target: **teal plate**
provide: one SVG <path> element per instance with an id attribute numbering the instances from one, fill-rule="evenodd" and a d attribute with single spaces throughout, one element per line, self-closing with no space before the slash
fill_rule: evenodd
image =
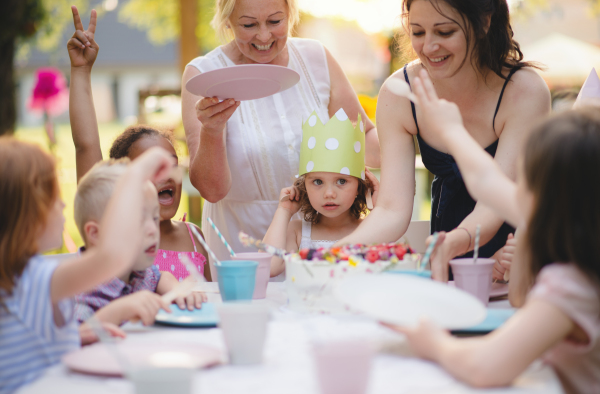
<path id="1" fill-rule="evenodd" d="M 452 331 L 453 334 L 463 335 L 469 335 L 486 334 L 498 328 L 505 323 L 508 319 L 514 315 L 516 309 L 493 309 L 487 308 L 487 314 L 485 320 L 481 323 L 475 326 L 463 329 L 455 330 Z"/>
<path id="2" fill-rule="evenodd" d="M 156 324 L 189 327 L 215 327 L 218 323 L 218 315 L 214 303 L 203 303 L 201 309 L 195 309 L 192 311 L 180 309 L 176 304 L 171 305 L 171 309 L 172 313 L 168 313 L 163 310 L 160 310 L 155 319 Z"/>

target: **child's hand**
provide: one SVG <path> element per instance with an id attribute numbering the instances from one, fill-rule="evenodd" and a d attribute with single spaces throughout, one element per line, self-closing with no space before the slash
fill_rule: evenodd
<path id="1" fill-rule="evenodd" d="M 426 70 L 421 70 L 418 77 L 414 80 L 414 92 L 417 97 L 417 104 L 416 108 L 420 125 L 422 130 L 429 135 L 431 140 L 436 140 L 443 139 L 452 135 L 457 128 L 464 129 L 461 115 L 457 105 L 443 99 L 439 99 L 432 82 Z"/>
<path id="2" fill-rule="evenodd" d="M 369 170 L 365 168 L 365 175 L 371 184 L 372 192 L 372 199 L 373 207 L 375 207 L 378 196 L 379 191 L 380 183 L 376 176 L 372 174 Z"/>
<path id="3" fill-rule="evenodd" d="M 168 305 L 163 301 L 160 295 L 147 290 L 143 290 L 121 298 L 112 302 L 120 302 L 120 309 L 122 310 L 121 321 L 127 321 L 132 320 L 134 321 L 141 320 L 144 325 L 150 325 L 154 323 L 155 317 L 160 309 L 162 309 L 170 313 L 171 311 Z"/>
<path id="4" fill-rule="evenodd" d="M 138 171 L 143 179 L 147 179 L 155 184 L 159 184 L 169 179 L 174 171 L 178 171 L 175 159 L 165 150 L 159 147 L 152 147 L 146 151 L 132 162 L 131 167 Z"/>
<path id="5" fill-rule="evenodd" d="M 88 29 L 84 31 L 82 22 L 76 7 L 72 6 L 73 19 L 76 31 L 67 43 L 67 47 L 72 67 L 88 67 L 91 69 L 96 59 L 99 49 L 99 47 L 94 38 L 96 26 L 97 14 L 95 10 L 92 10 Z"/>
<path id="6" fill-rule="evenodd" d="M 202 303 L 207 301 L 206 296 L 203 292 L 199 292 L 193 291 L 188 296 L 184 297 L 179 297 L 175 299 L 174 303 L 176 303 L 182 310 L 186 309 L 186 303 L 187 305 L 187 309 L 191 311 L 195 309 L 199 309 L 202 307 Z"/>
<path id="7" fill-rule="evenodd" d="M 300 207 L 300 192 L 296 186 L 290 186 L 292 187 L 283 188 L 280 193 L 279 200 L 279 207 L 288 211 L 292 216 L 299 211 Z"/>
<path id="8" fill-rule="evenodd" d="M 79 327 L 79 333 L 81 342 L 81 346 L 85 346 L 97 342 L 99 339 L 93 330 L 88 324 L 84 322 Z M 112 337 L 116 337 L 125 338 L 126 334 L 124 331 L 114 324 L 106 322 L 100 322 L 104 330 L 109 333 Z"/>
<path id="9" fill-rule="evenodd" d="M 493 269 L 493 278 L 497 280 L 505 280 L 506 273 L 510 271 L 511 266 L 516 249 L 516 240 L 513 234 L 509 234 L 507 241 L 504 247 L 499 251 L 498 258 L 495 263 Z"/>
<path id="10" fill-rule="evenodd" d="M 410 328 L 397 326 L 385 323 L 380 323 L 384 326 L 405 335 L 409 343 L 411 349 L 415 356 L 434 361 L 438 358 L 442 341 L 450 338 L 450 334 L 427 319 L 423 318 L 417 327 Z"/>

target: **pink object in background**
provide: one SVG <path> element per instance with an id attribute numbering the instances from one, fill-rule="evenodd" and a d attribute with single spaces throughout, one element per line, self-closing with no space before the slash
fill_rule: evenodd
<path id="1" fill-rule="evenodd" d="M 270 270 L 272 254 L 256 252 L 250 252 L 248 253 L 235 253 L 237 254 L 231 258 L 234 260 L 242 260 L 255 261 L 259 263 L 256 272 L 255 287 L 253 295 L 253 299 L 262 299 L 266 298 L 266 291 L 270 276 Z"/>
<path id="2" fill-rule="evenodd" d="M 36 82 L 32 93 L 27 104 L 28 109 L 35 113 L 44 114 L 51 116 L 56 116 L 61 114 L 68 109 L 68 102 L 69 94 L 67 85 L 64 77 L 60 70 L 50 67 L 38 69 L 36 73 Z"/>
<path id="3" fill-rule="evenodd" d="M 329 343 L 314 343 L 313 350 L 317 377 L 322 394 L 363 394 L 367 392 L 372 359 L 374 351 L 371 345 L 365 340 L 356 339 Z"/>
<path id="4" fill-rule="evenodd" d="M 473 258 L 464 258 L 460 259 L 455 259 L 450 261 L 454 278 L 455 286 L 471 294 L 480 300 L 486 306 L 488 305 L 492 283 L 492 278 L 494 259 L 478 258 L 476 264 L 473 263 Z"/>

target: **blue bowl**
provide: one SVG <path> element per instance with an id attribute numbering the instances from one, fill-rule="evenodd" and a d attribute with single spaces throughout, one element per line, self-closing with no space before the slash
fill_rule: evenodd
<path id="1" fill-rule="evenodd" d="M 416 270 L 403 269 L 399 270 L 392 270 L 386 271 L 386 273 L 397 274 L 401 274 L 412 275 L 429 279 L 431 279 L 431 271 L 429 270 Z"/>
<path id="2" fill-rule="evenodd" d="M 252 300 L 255 284 L 255 279 L 258 262 L 254 261 L 248 261 L 240 260 L 238 261 L 221 261 L 221 265 L 215 264 L 217 270 L 219 289 L 223 301 Z"/>

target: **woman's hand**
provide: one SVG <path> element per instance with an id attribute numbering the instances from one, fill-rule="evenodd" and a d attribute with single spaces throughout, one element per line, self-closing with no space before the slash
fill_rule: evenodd
<path id="1" fill-rule="evenodd" d="M 432 82 L 428 75 L 426 70 L 421 70 L 418 77 L 414 80 L 414 92 L 417 98 L 417 104 L 416 109 L 421 129 L 431 136 L 431 140 L 449 138 L 456 128 L 464 129 L 462 118 L 460 111 L 457 105 L 444 99 L 439 99 Z"/>
<path id="2" fill-rule="evenodd" d="M 99 46 L 94 40 L 97 18 L 97 14 L 95 10 L 91 10 L 91 16 L 87 31 L 84 31 L 82 22 L 76 7 L 72 6 L 73 19 L 76 31 L 67 43 L 67 47 L 71 64 L 71 67 L 87 67 L 91 69 L 96 59 L 99 50 Z"/>
<path id="3" fill-rule="evenodd" d="M 446 232 L 438 232 L 438 238 L 435 246 L 430 258 L 430 262 L 432 274 L 432 279 L 442 282 L 448 282 L 448 269 L 450 260 L 455 257 L 453 252 L 450 247 L 448 242 L 446 242 Z M 426 249 L 433 239 L 433 236 L 429 236 L 426 240 Z"/>
<path id="4" fill-rule="evenodd" d="M 435 361 L 439 358 L 439 349 L 441 348 L 440 343 L 450 337 L 449 333 L 436 325 L 428 319 L 424 318 L 420 320 L 418 327 L 412 327 L 414 328 L 396 326 L 386 323 L 381 323 L 382 325 L 406 336 L 410 347 L 415 356 L 417 357 Z"/>
<path id="5" fill-rule="evenodd" d="M 504 247 L 499 251 L 498 256 L 493 268 L 493 279 L 498 280 L 507 280 L 508 275 L 510 271 L 511 266 L 516 250 L 516 240 L 513 234 L 509 234 L 507 241 Z"/>
<path id="6" fill-rule="evenodd" d="M 240 102 L 232 99 L 226 99 L 221 102 L 215 97 L 210 98 L 203 98 L 197 102 L 195 106 L 197 119 L 202 123 L 202 130 L 214 134 L 220 134 L 224 129 L 226 124 L 240 104 Z"/>
<path id="7" fill-rule="evenodd" d="M 380 183 L 376 176 L 369 170 L 365 168 L 365 175 L 371 184 L 372 198 L 372 202 L 374 208 L 376 205 L 380 187 Z"/>
<path id="8" fill-rule="evenodd" d="M 288 211 L 292 217 L 300 208 L 300 197 L 301 197 L 299 189 L 294 186 L 290 186 L 292 187 L 283 188 L 280 193 L 279 200 L 279 205 L 278 207 Z"/>

